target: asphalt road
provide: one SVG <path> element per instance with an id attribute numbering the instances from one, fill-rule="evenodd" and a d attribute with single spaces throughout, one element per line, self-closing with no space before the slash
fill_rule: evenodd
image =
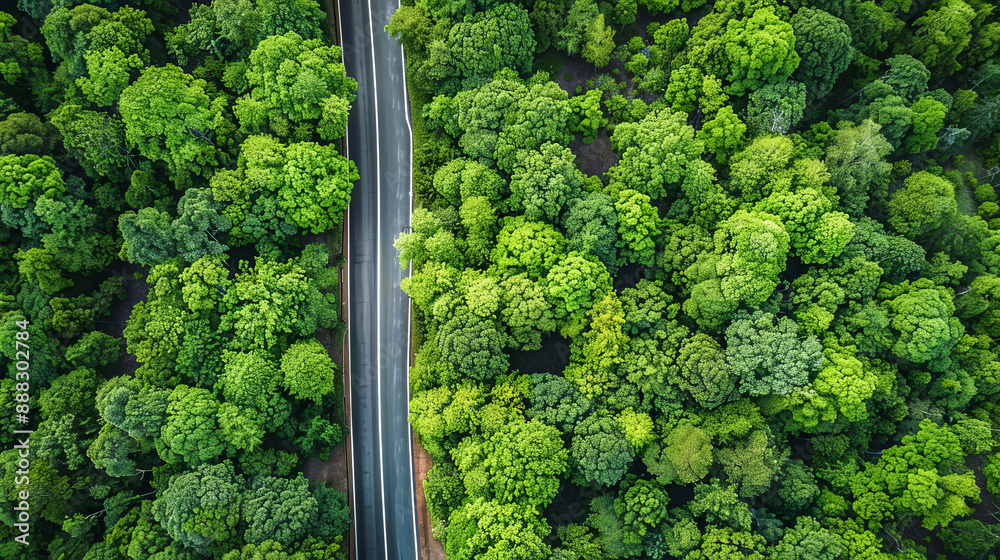
<path id="1" fill-rule="evenodd" d="M 409 300 L 399 287 L 403 274 L 392 242 L 411 223 L 410 170 L 411 144 L 401 45 L 383 30 L 398 5 L 398 0 L 342 0 L 340 5 L 344 61 L 347 73 L 358 81 L 358 93 L 348 121 L 348 157 L 358 165 L 360 180 L 354 187 L 348 213 L 349 309 L 348 342 L 350 346 L 352 426 L 357 559 L 362 560 L 414 560 L 418 559 L 411 430 L 408 420 L 408 348 Z"/>

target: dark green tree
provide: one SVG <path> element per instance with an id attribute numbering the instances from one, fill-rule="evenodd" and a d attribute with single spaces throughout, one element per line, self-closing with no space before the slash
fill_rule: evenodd
<path id="1" fill-rule="evenodd" d="M 846 70 L 854 56 L 851 33 L 846 23 L 840 18 L 820 9 L 802 8 L 797 11 L 790 21 L 795 35 L 795 50 L 802 58 L 794 76 L 806 85 L 809 99 L 814 100 L 823 97 L 832 90 L 834 84 L 841 73 Z"/>

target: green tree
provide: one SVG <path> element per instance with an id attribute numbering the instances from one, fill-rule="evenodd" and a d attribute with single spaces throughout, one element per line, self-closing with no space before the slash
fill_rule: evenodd
<path id="1" fill-rule="evenodd" d="M 751 431 L 750 435 L 731 446 L 719 449 L 715 457 L 723 467 L 727 476 L 727 482 L 735 488 L 741 497 L 751 497 L 759 495 L 768 489 L 788 455 L 788 451 L 776 448 L 773 439 L 765 429 Z"/>
<path id="2" fill-rule="evenodd" d="M 171 477 L 169 484 L 161 493 L 153 504 L 152 512 L 157 522 L 164 527 L 170 536 L 185 546 L 206 554 L 216 548 L 222 549 L 235 535 L 243 503 L 243 481 L 229 461 L 214 465 L 203 465 L 192 471 Z"/>
<path id="3" fill-rule="evenodd" d="M 156 440 L 157 450 L 163 460 L 173 463 L 183 462 L 192 466 L 198 466 L 222 454 L 225 448 L 218 429 L 216 419 L 219 403 L 208 390 L 181 384 L 174 388 L 170 395 L 167 408 L 167 417 L 161 431 L 160 438 Z"/>
<path id="4" fill-rule="evenodd" d="M 956 310 L 955 315 L 961 319 L 969 321 L 969 329 L 972 333 L 981 334 L 988 334 L 992 337 L 1000 336 L 1000 279 L 991 274 L 983 274 L 975 278 L 969 285 L 969 292 L 962 294 L 955 299 Z"/>
<path id="5" fill-rule="evenodd" d="M 791 131 L 802 118 L 806 105 L 807 93 L 806 83 L 791 80 L 787 80 L 776 84 L 767 84 L 753 90 L 749 96 L 750 101 L 747 110 L 747 124 L 751 137 L 764 133 L 775 134 L 785 134 Z"/>
<path id="6" fill-rule="evenodd" d="M 665 99 L 670 102 L 672 110 L 684 113 L 693 113 L 698 105 L 699 100 L 703 98 L 702 88 L 704 83 L 704 75 L 701 69 L 691 64 L 685 64 L 671 71 L 670 78 L 665 94 Z"/>
<path id="7" fill-rule="evenodd" d="M 623 541 L 627 544 L 637 545 L 642 543 L 647 534 L 653 534 L 664 520 L 667 513 L 668 495 L 656 481 L 636 480 L 629 484 L 623 484 L 614 503 L 615 512 L 623 521 Z"/>
<path id="8" fill-rule="evenodd" d="M 740 211 L 721 223 L 715 234 L 716 253 L 720 255 L 716 270 L 720 277 L 720 286 L 723 294 L 728 298 L 744 301 L 750 305 L 760 305 L 769 297 L 778 283 L 777 277 L 785 268 L 785 261 L 789 246 L 789 236 L 776 216 L 760 212 L 750 213 Z"/>
<path id="9" fill-rule="evenodd" d="M 977 519 L 955 521 L 947 528 L 941 530 L 940 535 L 945 547 L 948 551 L 956 553 L 965 558 L 982 558 L 994 547 L 1000 542 L 1000 535 L 994 525 L 988 525 Z"/>
<path id="10" fill-rule="evenodd" d="M 816 479 L 811 470 L 803 461 L 797 459 L 788 462 L 777 477 L 778 487 L 777 492 L 773 496 L 766 496 L 763 501 L 778 510 L 786 511 L 783 517 L 790 519 L 794 518 L 794 512 L 805 512 L 814 502 L 820 493 Z"/>
<path id="11" fill-rule="evenodd" d="M 46 196 L 55 197 L 65 191 L 66 187 L 62 172 L 56 165 L 54 160 L 49 156 L 40 156 L 32 154 L 22 156 L 12 155 L 0 156 L 0 181 L 3 185 L 4 190 L 0 195 L 0 203 L 19 209 L 27 207 L 38 199 Z"/>
<path id="12" fill-rule="evenodd" d="M 942 3 L 939 8 L 929 10 L 921 17 L 914 21 L 914 25 L 917 29 L 911 48 L 917 57 L 933 72 L 946 76 L 961 69 L 962 65 L 958 60 L 963 51 L 968 47 L 972 37 L 972 24 L 975 17 L 975 10 L 962 0 L 949 0 Z"/>
<path id="13" fill-rule="evenodd" d="M 121 353 L 121 340 L 101 331 L 92 331 L 85 334 L 71 346 L 66 349 L 66 360 L 77 367 L 99 368 L 118 362 L 118 357 Z"/>
<path id="14" fill-rule="evenodd" d="M 550 299 L 553 303 L 556 318 L 564 321 L 561 331 L 566 337 L 577 334 L 582 330 L 584 317 L 593 305 L 611 291 L 611 278 L 606 267 L 590 255 L 574 251 L 561 257 L 552 267 L 544 281 Z"/>
<path id="15" fill-rule="evenodd" d="M 782 539 L 775 547 L 771 557 L 777 560 L 803 560 L 807 559 L 826 560 L 837 560 L 844 557 L 846 551 L 839 538 L 821 526 L 817 520 L 811 517 L 804 516 L 798 518 L 794 528 L 786 530 Z"/>
<path id="16" fill-rule="evenodd" d="M 754 11 L 748 18 L 731 20 L 719 41 L 726 46 L 724 57 L 715 74 L 726 79 L 730 84 L 725 90 L 731 95 L 738 96 L 769 83 L 779 83 L 791 75 L 799 67 L 800 57 L 796 52 L 796 38 L 792 25 L 782 19 L 776 14 L 774 6 L 768 6 Z"/>
<path id="17" fill-rule="evenodd" d="M 261 14 L 249 0 L 215 0 L 208 5 L 193 5 L 189 12 L 189 21 L 176 27 L 165 36 L 169 52 L 175 55 L 180 63 L 186 65 L 190 59 L 200 60 L 208 53 L 224 60 L 236 60 L 245 59 L 250 50 L 261 39 Z M 302 25 L 306 25 L 306 21 L 300 21 Z"/>
<path id="18" fill-rule="evenodd" d="M 721 108 L 717 113 L 715 117 L 707 121 L 697 133 L 696 138 L 704 144 L 707 151 L 715 155 L 720 163 L 725 164 L 730 156 L 740 150 L 745 142 L 745 135 L 747 128 L 743 121 L 736 115 L 731 107 L 727 105 Z"/>
<path id="19" fill-rule="evenodd" d="M 686 484 L 692 484 L 704 479 L 713 463 L 713 448 L 710 436 L 702 429 L 687 422 L 678 424 L 667 436 L 665 442 L 664 456 L 669 460 L 680 481 Z"/>
<path id="20" fill-rule="evenodd" d="M 923 516 L 922 526 L 930 530 L 937 526 L 947 527 L 953 518 L 966 515 L 972 511 L 965 500 L 979 501 L 979 491 L 973 473 L 960 467 L 963 454 L 958 436 L 947 426 L 939 426 L 927 419 L 920 421 L 920 429 L 916 434 L 903 437 L 901 444 L 884 450 L 878 463 L 869 465 L 851 481 L 851 489 L 855 496 L 855 510 L 872 523 L 879 524 L 885 511 L 869 511 L 862 508 L 870 496 L 882 495 L 887 503 L 889 512 Z"/>
<path id="21" fill-rule="evenodd" d="M 527 11 L 513 4 L 500 4 L 487 10 L 468 15 L 451 28 L 447 44 L 457 68 L 457 72 L 467 85 L 489 77 L 502 68 L 511 68 L 524 74 L 529 70 L 536 44 Z"/>
<path id="22" fill-rule="evenodd" d="M 784 136 L 773 136 L 766 135 L 758 137 L 745 149 L 734 155 L 730 163 L 730 178 L 728 189 L 734 196 L 738 193 L 744 202 L 755 202 L 766 197 L 775 192 L 796 192 L 806 188 L 813 188 L 828 198 L 832 198 L 835 193 L 827 184 L 829 177 L 826 167 L 817 160 L 806 157 L 791 138 Z"/>
<path id="23" fill-rule="evenodd" d="M 51 53 L 54 62 L 66 61 L 70 74 L 75 77 L 84 74 L 84 55 L 89 46 L 88 33 L 99 24 L 110 19 L 111 15 L 105 8 L 89 4 L 82 4 L 71 8 L 61 6 L 49 12 L 44 21 L 41 32 Z"/>
<path id="24" fill-rule="evenodd" d="M 586 60 L 593 63 L 596 67 L 601 68 L 607 65 L 610 60 L 611 54 L 615 47 L 614 38 L 614 32 L 612 26 L 605 26 L 604 14 L 599 14 L 596 18 L 591 21 L 588 27 L 585 35 L 586 39 L 581 52 L 582 57 Z"/>
<path id="25" fill-rule="evenodd" d="M 245 76 L 250 92 L 238 99 L 233 110 L 243 129 L 252 134 L 269 130 L 283 138 L 289 136 L 290 127 L 287 123 L 312 126 L 318 125 L 321 139 L 331 141 L 339 137 L 345 129 L 332 123 L 346 121 L 346 114 L 356 95 L 357 85 L 355 80 L 347 76 L 341 60 L 341 49 L 336 46 L 327 46 L 317 38 L 304 38 L 293 30 L 268 36 L 259 43 L 249 55 Z"/>
<path id="26" fill-rule="evenodd" d="M 354 183 L 360 179 L 356 165 L 339 154 L 331 144 L 325 146 L 313 143 L 295 143 L 288 146 L 282 171 L 278 176 L 275 194 L 284 219 L 292 225 L 317 233 L 330 229 L 343 220 L 343 212 L 347 207 Z M 252 173 L 253 166 L 247 165 L 247 174 Z"/>
<path id="27" fill-rule="evenodd" d="M 142 208 L 138 213 L 129 211 L 121 215 L 119 219 L 119 229 L 125 241 L 123 252 L 130 262 L 147 266 L 159 264 L 177 255 L 176 240 L 171 218 L 169 214 L 152 207 Z"/>
<path id="28" fill-rule="evenodd" d="M 611 138 L 612 147 L 620 154 L 621 160 L 607 172 L 606 176 L 613 182 L 618 182 L 653 199 L 659 199 L 666 195 L 668 187 L 679 184 L 695 161 L 699 161 L 704 145 L 695 139 L 694 129 L 686 124 L 687 116 L 682 113 L 663 110 L 651 114 L 638 123 L 623 123 L 616 126 Z"/>
<path id="29" fill-rule="evenodd" d="M 558 230 L 546 224 L 526 220 L 519 216 L 514 218 L 504 218 L 497 242 L 492 254 L 492 262 L 502 270 L 506 270 L 509 275 L 524 272 L 534 281 L 546 276 L 562 255 L 566 253 L 566 240 Z"/>
<path id="30" fill-rule="evenodd" d="M 558 429 L 536 420 L 525 423 L 507 424 L 487 438 L 466 438 L 451 453 L 463 478 L 467 494 L 473 499 L 481 496 L 499 503 L 516 503 L 543 509 L 558 493 L 561 475 L 567 468 L 568 452 L 565 448 Z"/>
<path id="31" fill-rule="evenodd" d="M 281 263 L 258 259 L 255 268 L 245 267 L 223 297 L 223 303 L 229 311 L 221 317 L 220 330 L 233 332 L 231 345 L 236 348 L 245 349 L 259 348 L 266 350 L 282 346 L 291 338 L 302 338 L 312 336 L 317 328 L 324 325 L 331 326 L 336 315 L 331 305 L 301 267 L 293 261 Z"/>
<path id="32" fill-rule="evenodd" d="M 535 79 L 528 82 L 526 95 L 516 99 L 511 111 L 506 114 L 498 135 L 495 153 L 496 164 L 499 169 L 512 175 L 517 162 L 520 151 L 541 149 L 543 145 L 550 142 L 565 146 L 573 139 L 568 127 L 572 113 L 566 92 L 554 82 Z"/>
<path id="33" fill-rule="evenodd" d="M 348 498 L 346 494 L 336 490 L 327 483 L 320 481 L 310 481 L 309 488 L 318 505 L 318 513 L 308 531 L 309 534 L 328 541 L 337 540 L 348 530 L 351 519 L 351 514 L 348 504 Z"/>
<path id="34" fill-rule="evenodd" d="M 587 40 L 587 32 L 591 27 L 594 21 L 601 15 L 596 0 L 584 0 L 572 3 L 564 17 L 557 19 L 554 26 L 556 30 L 553 42 L 554 46 L 572 56 L 579 53 Z"/>
<path id="35" fill-rule="evenodd" d="M 121 181 L 127 178 L 127 165 L 131 155 L 125 149 L 125 127 L 122 121 L 111 117 L 103 113 L 83 110 L 80 105 L 65 103 L 48 115 L 52 124 L 61 132 L 63 144 L 69 153 L 79 161 L 84 171 L 92 178 L 104 177 L 113 181 Z"/>
<path id="36" fill-rule="evenodd" d="M 590 399 L 606 400 L 621 382 L 616 372 L 617 368 L 622 362 L 622 354 L 628 339 L 623 331 L 625 316 L 620 300 L 614 295 L 609 293 L 594 303 L 588 314 L 591 320 L 589 328 L 580 337 L 575 340 L 571 348 L 570 363 L 564 371 L 565 378 L 576 386 L 584 396 Z"/>
<path id="37" fill-rule="evenodd" d="M 593 254 L 612 272 L 617 271 L 617 239 L 618 217 L 613 201 L 608 195 L 600 192 L 591 192 L 581 198 L 569 201 L 569 206 L 563 217 L 562 224 L 567 236 L 567 250 Z"/>
<path id="38" fill-rule="evenodd" d="M 221 235 L 230 229 L 231 224 L 228 218 L 219 214 L 222 205 L 213 199 L 211 192 L 208 188 L 193 188 L 185 191 L 178 204 L 178 218 L 171 223 L 178 255 L 183 261 L 194 262 L 207 255 L 220 255 L 229 248 L 218 241 L 215 234 Z"/>
<path id="39" fill-rule="evenodd" d="M 43 49 L 41 45 L 11 32 L 17 21 L 13 16 L 5 12 L 0 12 L 0 73 L 7 84 L 14 85 L 24 80 L 38 68 L 44 65 Z"/>
<path id="40" fill-rule="evenodd" d="M 752 315 L 738 314 L 726 331 L 726 361 L 732 376 L 739 380 L 739 389 L 741 393 L 757 396 L 772 394 L 786 394 L 798 388 L 807 386 L 811 374 L 819 370 L 822 360 L 822 348 L 820 342 L 814 337 L 802 339 L 798 336 L 798 325 L 788 317 L 777 318 L 769 313 L 758 311 Z"/>
<path id="41" fill-rule="evenodd" d="M 111 18 L 102 20 L 87 33 L 87 38 L 89 42 L 89 51 L 103 51 L 116 47 L 128 55 L 138 54 L 145 64 L 149 62 L 149 54 L 143 45 L 147 36 L 153 32 L 154 26 L 144 11 L 127 6 L 123 6 L 111 14 Z"/>
<path id="42" fill-rule="evenodd" d="M 609 124 L 602 111 L 600 102 L 603 94 L 600 90 L 590 89 L 583 95 L 569 97 L 569 103 L 573 113 L 568 125 L 571 131 L 582 134 L 584 143 L 594 142 L 600 130 Z"/>
<path id="43" fill-rule="evenodd" d="M 905 281 L 898 286 L 885 285 L 880 291 L 879 298 L 884 301 L 883 306 L 890 318 L 892 333 L 897 336 L 891 351 L 901 358 L 914 363 L 926 363 L 930 371 L 943 371 L 951 362 L 949 355 L 951 350 L 964 333 L 964 327 L 953 314 L 955 309 L 951 292 L 946 288 L 935 286 L 930 280 L 920 279 L 912 283 Z"/>
<path id="44" fill-rule="evenodd" d="M 670 64 L 678 53 L 682 50 L 690 35 L 690 30 L 686 18 L 676 18 L 668 21 L 658 27 L 652 34 L 653 43 L 650 47 L 650 61 L 653 67 L 662 67 Z"/>
<path id="45" fill-rule="evenodd" d="M 887 235 L 882 224 L 867 217 L 855 222 L 855 235 L 845 249 L 845 256 L 861 256 L 870 261 L 878 263 L 884 270 L 886 280 L 892 282 L 899 282 L 911 273 L 921 270 L 926 264 L 925 253 L 924 249 L 909 239 L 901 236 Z"/>
<path id="46" fill-rule="evenodd" d="M 188 185 L 192 175 L 206 176 L 211 169 L 220 163 L 220 154 L 208 136 L 226 125 L 221 109 L 226 102 L 225 97 L 210 98 L 206 91 L 207 83 L 188 74 L 176 66 L 169 65 L 145 68 L 137 80 L 123 90 L 118 106 L 125 126 L 125 137 L 129 145 L 138 149 L 143 156 L 155 161 L 164 161 L 177 185 Z"/>
<path id="47" fill-rule="evenodd" d="M 508 202 L 509 209 L 515 212 L 522 212 L 526 219 L 534 221 L 546 221 L 550 223 L 559 223 L 559 218 L 570 197 L 574 196 L 582 184 L 583 175 L 574 163 L 575 157 L 569 149 L 553 143 L 547 143 L 542 145 L 538 151 L 519 152 L 510 183 L 511 196 Z"/>
<path id="48" fill-rule="evenodd" d="M 269 37 L 283 35 L 293 31 L 307 40 L 318 40 L 324 38 L 325 15 L 319 3 L 313 0 L 295 0 L 289 1 L 259 0 L 257 10 L 261 24 L 256 41 Z"/>
<path id="49" fill-rule="evenodd" d="M 462 223 L 467 232 L 466 239 L 466 256 L 471 263 L 481 264 L 485 262 L 495 244 L 496 236 L 498 232 L 498 224 L 496 211 L 485 197 L 478 196 L 470 198 L 464 202 L 459 210 Z"/>
<path id="50" fill-rule="evenodd" d="M 41 239 L 44 246 L 56 255 L 59 266 L 72 273 L 100 270 L 110 264 L 114 250 L 113 242 L 110 236 L 101 232 L 99 217 L 83 200 L 66 197 L 59 199 L 44 197 L 37 200 L 33 213 L 52 229 L 52 233 L 42 234 Z"/>
<path id="51" fill-rule="evenodd" d="M 725 360 L 725 354 L 719 343 L 706 334 L 698 332 L 681 346 L 678 360 L 679 370 L 672 382 L 681 389 L 687 391 L 701 406 L 711 409 L 730 400 L 735 389 L 735 381 L 730 372 Z"/>
<path id="52" fill-rule="evenodd" d="M 128 456 L 140 451 L 139 444 L 124 431 L 110 424 L 105 424 L 96 438 L 87 449 L 87 455 L 98 469 L 103 469 L 110 476 L 116 477 L 131 476 L 136 473 L 136 462 Z"/>
<path id="53" fill-rule="evenodd" d="M 860 360 L 848 350 L 828 345 L 824 349 L 824 359 L 823 366 L 813 381 L 813 392 L 800 407 L 792 410 L 794 419 L 802 424 L 808 429 L 816 427 L 820 422 L 831 423 L 837 420 L 840 413 L 848 422 L 856 422 L 864 419 L 868 414 L 867 403 L 876 390 L 877 374 L 866 369 Z M 798 396 L 792 395 L 793 402 L 798 400 Z"/>
<path id="54" fill-rule="evenodd" d="M 51 250 L 36 247 L 25 251 L 19 250 L 13 256 L 18 262 L 18 271 L 27 281 L 36 285 L 44 293 L 50 295 L 73 285 L 73 281 L 63 276 L 61 268 L 57 265 L 57 259 Z"/>
<path id="55" fill-rule="evenodd" d="M 259 544 L 271 540 L 287 545 L 298 542 L 305 536 L 319 513 L 318 502 L 309 490 L 309 482 L 300 474 L 293 479 L 257 475 L 249 485 L 242 499 L 242 519 L 248 526 L 244 536 L 246 542 Z"/>
<path id="56" fill-rule="evenodd" d="M 618 198 L 615 202 L 615 209 L 617 214 L 618 232 L 617 244 L 619 259 L 619 266 L 628 263 L 636 263 L 649 267 L 654 266 L 656 249 L 655 240 L 659 237 L 658 218 L 656 209 L 651 205 L 649 196 L 630 189 L 623 189 L 618 194 Z"/>
<path id="57" fill-rule="evenodd" d="M 144 443 L 160 435 L 162 427 L 166 417 L 166 410 L 168 406 L 170 391 L 166 390 L 159 390 L 148 386 L 142 388 L 137 394 L 133 393 L 125 404 L 120 426 L 129 436 Z"/>
<path id="58" fill-rule="evenodd" d="M 824 263 L 839 255 L 854 235 L 854 229 L 846 214 L 831 211 L 835 204 L 814 187 L 801 188 L 795 192 L 774 192 L 756 205 L 755 209 L 778 216 L 788 234 L 791 247 L 804 263 Z"/>
<path id="59" fill-rule="evenodd" d="M 59 140 L 58 131 L 51 123 L 43 122 L 39 116 L 32 113 L 19 112 L 8 115 L 0 123 L 0 154 L 5 155 L 46 154 L 50 154 Z"/>
<path id="60" fill-rule="evenodd" d="M 891 146 L 880 133 L 881 126 L 866 118 L 861 124 L 843 126 L 835 131 L 826 150 L 825 162 L 830 170 L 830 183 L 836 187 L 842 210 L 855 219 L 860 216 L 867 207 L 872 197 L 879 201 L 888 185 L 891 166 L 885 159 L 892 150 Z"/>
<path id="61" fill-rule="evenodd" d="M 525 273 L 507 277 L 501 283 L 502 306 L 500 311 L 502 320 L 508 327 L 512 343 L 524 350 L 540 349 L 542 336 L 556 330 L 558 326 L 552 304 L 547 300 L 547 291 L 543 285 L 528 278 Z"/>
<path id="62" fill-rule="evenodd" d="M 90 50 L 85 54 L 85 58 L 88 76 L 77 78 L 77 84 L 88 100 L 100 106 L 111 106 L 116 102 L 133 77 L 136 71 L 144 67 L 144 63 L 137 54 L 126 55 L 116 46 L 103 50 Z"/>
<path id="63" fill-rule="evenodd" d="M 291 406 L 277 389 L 284 379 L 279 373 L 278 363 L 267 354 L 258 350 L 247 352 L 224 351 L 222 358 L 224 367 L 218 378 L 214 388 L 225 402 L 239 408 L 243 416 L 258 426 L 262 434 L 266 425 L 280 425 L 287 421 Z"/>
<path id="64" fill-rule="evenodd" d="M 480 498 L 469 502 L 451 513 L 448 526 L 445 554 L 456 560 L 470 560 L 480 558 L 510 558 L 516 560 L 542 560 L 550 557 L 550 548 L 541 540 L 552 531 L 534 508 L 516 503 L 498 503 Z"/>
<path id="65" fill-rule="evenodd" d="M 710 525 L 722 526 L 739 531 L 745 531 L 750 528 L 752 521 L 752 515 L 746 504 L 740 500 L 733 487 L 721 483 L 719 479 L 713 477 L 709 483 L 698 483 L 694 485 L 694 498 L 687 504 L 687 508 L 694 516 L 702 518 Z"/>
<path id="66" fill-rule="evenodd" d="M 320 343 L 314 339 L 293 343 L 281 357 L 281 365 L 282 383 L 293 397 L 301 399 L 310 399 L 319 404 L 324 396 L 335 391 L 336 366 Z"/>
<path id="67" fill-rule="evenodd" d="M 795 49 L 801 59 L 795 74 L 796 78 L 806 84 L 810 100 L 822 98 L 831 91 L 839 75 L 846 70 L 854 56 L 854 50 L 851 44 L 852 39 L 850 30 L 843 20 L 823 10 L 805 7 L 798 10 L 790 20 L 795 36 Z"/>
<path id="68" fill-rule="evenodd" d="M 454 206 L 460 206 L 471 198 L 479 196 L 485 197 L 493 206 L 501 206 L 508 192 L 507 185 L 497 172 L 478 162 L 463 158 L 456 158 L 442 165 L 435 173 L 433 177 L 434 190 Z"/>
<path id="69" fill-rule="evenodd" d="M 616 484 L 624 475 L 633 456 L 633 452 L 615 421 L 605 416 L 594 414 L 577 423 L 570 449 L 571 456 L 579 465 L 581 477 L 586 483 L 605 486 Z"/>
<path id="70" fill-rule="evenodd" d="M 524 412 L 529 419 L 536 419 L 557 428 L 564 433 L 572 433 L 577 422 L 589 414 L 593 407 L 593 402 L 581 394 L 575 385 L 562 377 L 544 373 L 532 374 L 531 407 Z"/>
<path id="71" fill-rule="evenodd" d="M 440 327 L 438 334 L 438 342 L 442 360 L 463 376 L 479 381 L 494 378 L 507 372 L 508 366 L 508 357 L 503 351 L 503 338 L 495 321 L 480 317 L 470 312 L 458 313 Z"/>
<path id="72" fill-rule="evenodd" d="M 939 101 L 930 97 L 923 97 L 911 106 L 913 125 L 913 129 L 904 141 L 903 148 L 909 153 L 914 154 L 937 148 L 939 138 L 938 133 L 944 125 L 947 112 L 947 108 Z"/>

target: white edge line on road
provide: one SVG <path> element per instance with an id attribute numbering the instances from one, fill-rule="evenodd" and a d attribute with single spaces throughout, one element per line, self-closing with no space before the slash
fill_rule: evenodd
<path id="1" fill-rule="evenodd" d="M 351 494 L 356 495 L 352 503 L 354 507 L 351 512 L 351 533 L 353 545 L 354 559 L 358 559 L 358 549 L 356 501 L 357 490 L 354 471 L 356 471 L 353 464 L 349 470 L 351 478 Z M 341 251 L 349 257 L 345 261 L 345 270 L 348 278 L 342 280 L 347 284 L 347 306 L 350 310 L 350 254 L 348 246 L 343 246 Z M 356 432 L 353 428 L 353 419 L 345 417 L 345 422 L 349 427 L 349 435 L 351 439 L 351 456 L 346 459 L 350 462 L 354 462 L 354 453 L 357 448 L 355 436 Z M 347 349 L 346 355 L 350 356 L 350 345 L 351 333 L 349 312 L 345 327 Z M 338 29 L 338 36 L 343 39 L 340 9 L 335 5 L 335 17 Z M 350 203 L 347 208 L 344 228 L 349 242 Z M 348 130 L 345 126 L 344 142 L 346 147 L 345 154 L 350 161 L 348 137 Z M 353 415 L 353 401 L 350 390 L 345 390 L 349 409 Z M 344 64 L 345 58 L 343 53 L 344 45 L 338 45 L 341 49 L 341 63 Z M 350 371 L 345 371 L 341 373 L 346 376 L 350 376 Z"/>
<path id="2" fill-rule="evenodd" d="M 383 521 L 383 540 L 386 560 L 388 560 L 388 548 L 384 477 L 384 447 L 382 433 L 381 388 L 381 300 L 379 286 L 379 274 L 375 274 L 376 287 L 376 339 L 377 357 L 375 366 L 377 385 L 377 414 L 379 449 L 380 483 L 381 505 Z M 377 214 L 376 249 L 374 260 L 374 271 L 379 272 L 378 257 L 381 250 L 381 190 L 380 167 L 380 144 L 377 99 L 377 78 L 375 64 L 374 34 L 373 27 L 373 14 L 371 4 L 371 0 L 367 0 L 371 51 L 372 86 L 375 123 L 376 147 L 376 180 Z"/>
<path id="3" fill-rule="evenodd" d="M 412 310 L 412 299 L 408 296 L 406 333 L 407 331 L 407 342 L 405 359 L 406 369 L 407 415 L 407 426 L 410 427 L 408 440 L 411 496 L 413 511 L 413 525 L 416 560 L 420 560 L 420 544 L 417 517 L 418 519 L 417 505 L 415 495 L 415 473 L 414 469 L 413 434 L 408 418 L 408 408 L 410 400 L 409 371 L 409 359 L 411 350 Z M 410 143 L 410 155 L 408 159 L 409 173 L 409 193 L 408 200 L 409 206 L 408 227 L 412 227 L 413 200 L 412 173 L 412 160 L 414 155 L 413 136 L 411 122 L 411 113 L 405 67 L 405 52 L 401 41 L 399 45 L 400 50 L 404 91 L 404 105 L 406 112 L 406 121 Z M 408 276 L 412 276 L 413 268 L 411 258 L 408 268 Z"/>
<path id="4" fill-rule="evenodd" d="M 407 295 L 407 322 L 406 326 L 407 338 L 406 354 L 405 358 L 406 370 L 407 416 L 407 425 L 409 429 L 408 445 L 410 458 L 409 462 L 411 495 L 413 511 L 413 525 L 416 560 L 420 560 L 420 544 L 418 526 L 418 514 L 415 493 L 415 480 L 413 442 L 413 434 L 408 418 L 408 408 L 410 400 L 409 371 L 409 359 L 412 348 L 411 336 L 412 324 L 412 299 Z M 412 172 L 412 162 L 414 154 L 413 137 L 411 122 L 411 113 L 405 67 L 405 54 L 403 46 L 400 41 L 399 45 L 401 56 L 402 71 L 406 114 L 406 121 L 410 143 L 410 155 L 408 159 L 409 194 L 408 199 L 409 206 L 408 227 L 412 227 L 413 199 Z M 408 276 L 412 276 L 413 268 L 411 258 L 408 268 Z"/>
<path id="5" fill-rule="evenodd" d="M 351 512 L 352 521 L 351 528 L 353 538 L 354 558 L 358 558 L 358 549 L 356 503 L 356 496 L 353 501 L 354 508 Z M 349 424 L 352 449 L 351 457 L 347 458 L 350 462 L 354 462 L 353 454 L 357 448 L 355 436 L 357 431 L 353 429 L 353 419 Z M 347 288 L 347 292 L 348 306 L 350 306 L 350 262 L 346 260 L 347 265 L 344 269 L 348 271 L 346 280 Z M 350 355 L 350 340 L 351 336 L 350 321 L 350 314 L 347 322 L 346 333 L 347 355 Z M 354 473 L 355 467 L 350 468 L 351 480 L 351 491 L 356 495 L 357 490 Z M 350 410 L 353 416 L 353 401 L 351 395 L 351 391 L 346 391 Z M 350 204 L 347 211 L 345 228 L 349 231 L 350 215 Z M 350 372 L 345 370 L 344 375 L 349 376 Z M 351 365 L 348 362 L 348 371 Z"/>

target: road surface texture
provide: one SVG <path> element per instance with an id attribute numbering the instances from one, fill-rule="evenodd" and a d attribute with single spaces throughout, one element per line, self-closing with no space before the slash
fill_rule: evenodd
<path id="1" fill-rule="evenodd" d="M 417 545 L 411 430 L 408 420 L 408 354 L 409 299 L 398 286 L 403 278 L 393 240 L 411 224 L 410 183 L 411 141 L 401 45 L 383 30 L 399 0 L 342 0 L 340 6 L 344 61 L 347 73 L 358 82 L 358 95 L 349 114 L 347 156 L 359 166 L 360 180 L 354 187 L 347 217 L 349 309 L 348 342 L 350 349 L 351 398 L 357 559 L 362 560 L 417 560 Z"/>

